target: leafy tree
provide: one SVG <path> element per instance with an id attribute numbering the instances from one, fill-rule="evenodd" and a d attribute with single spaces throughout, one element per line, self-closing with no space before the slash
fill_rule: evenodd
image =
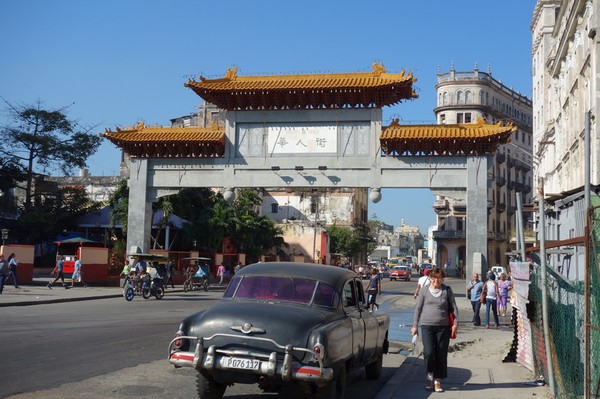
<path id="1" fill-rule="evenodd" d="M 79 217 L 100 208 L 101 203 L 96 202 L 89 200 L 84 188 L 79 186 L 54 189 L 38 189 L 30 207 L 24 210 L 16 226 L 15 233 L 19 240 L 26 242 L 39 242 L 45 240 L 52 239 L 57 235 L 63 232 L 76 229 L 76 222 Z"/>
<path id="2" fill-rule="evenodd" d="M 365 259 L 375 249 L 377 241 L 377 235 L 380 223 L 378 220 L 370 220 L 366 223 L 361 223 L 357 225 L 352 229 L 348 227 L 340 227 L 335 225 L 327 227 L 327 231 L 330 237 L 330 249 L 332 253 L 339 253 L 349 258 L 354 258 L 359 257 Z"/>
<path id="3" fill-rule="evenodd" d="M 356 240 L 352 229 L 348 227 L 341 227 L 334 225 L 327 228 L 330 239 L 330 251 L 333 253 L 339 253 L 346 257 L 351 258 L 360 251 L 359 244 Z"/>
<path id="4" fill-rule="evenodd" d="M 118 241 L 124 241 L 127 233 L 128 209 L 128 204 L 129 190 L 126 179 L 122 179 L 119 183 L 116 189 L 109 198 L 108 204 L 111 208 L 109 227 L 112 236 L 118 237 Z M 115 227 L 119 223 L 122 227 L 122 236 L 119 236 Z"/>
<path id="5" fill-rule="evenodd" d="M 3 146 L 0 150 L 2 157 L 8 157 L 26 176 L 25 199 L 24 208 L 29 209 L 32 204 L 32 185 L 34 174 L 56 169 L 62 171 L 65 175 L 69 175 L 72 169 L 85 167 L 87 158 L 95 153 L 101 142 L 101 137 L 89 133 L 94 127 L 84 128 L 75 121 L 69 120 L 65 114 L 66 108 L 51 110 L 42 109 L 42 104 L 39 100 L 34 104 L 12 104 L 6 101 L 8 115 L 10 120 L 9 124 L 0 128 L 0 136 L 3 140 Z"/>
<path id="6" fill-rule="evenodd" d="M 234 212 L 233 218 L 229 220 L 228 229 L 228 235 L 238 251 L 246 253 L 253 257 L 258 257 L 273 247 L 280 247 L 285 245 L 282 237 L 283 233 L 268 217 L 259 215 L 258 210 L 262 203 L 262 199 L 255 191 L 248 189 L 241 189 L 236 194 L 236 198 L 232 205 Z"/>

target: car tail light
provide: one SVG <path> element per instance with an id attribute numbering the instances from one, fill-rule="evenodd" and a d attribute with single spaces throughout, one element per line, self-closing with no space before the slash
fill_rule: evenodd
<path id="1" fill-rule="evenodd" d="M 322 344 L 318 343 L 313 347 L 313 351 L 315 354 L 313 355 L 313 359 L 317 361 L 324 358 L 324 347 Z"/>
<path id="2" fill-rule="evenodd" d="M 178 339 L 174 341 L 174 347 L 178 348 L 182 348 L 181 347 L 183 343 L 183 341 L 182 339 Z M 176 333 L 176 337 L 180 337 L 183 335 L 180 333 Z"/>

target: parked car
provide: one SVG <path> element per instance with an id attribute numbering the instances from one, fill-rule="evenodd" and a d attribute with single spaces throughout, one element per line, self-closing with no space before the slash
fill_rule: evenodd
<path id="1" fill-rule="evenodd" d="M 265 262 L 246 266 L 233 277 L 220 301 L 205 311 L 191 315 L 182 321 L 174 339 L 169 343 L 169 362 L 176 367 L 194 367 L 197 371 L 196 386 L 200 398 L 222 398 L 228 385 L 236 383 L 257 384 L 265 392 L 277 391 L 283 388 L 303 391 L 321 398 L 343 398 L 347 376 L 351 370 L 364 367 L 368 379 L 377 379 L 381 376 L 383 355 L 389 351 L 388 332 L 391 318 L 386 314 L 367 311 L 363 284 L 358 275 L 347 269 L 323 265 L 283 262 Z"/>
<path id="2" fill-rule="evenodd" d="M 390 281 L 394 281 L 400 279 L 407 281 L 411 281 L 411 270 L 410 266 L 395 266 L 389 273 L 389 277 Z"/>
<path id="3" fill-rule="evenodd" d="M 433 264 L 429 263 L 422 263 L 419 268 L 419 275 L 422 276 L 424 275 L 424 270 L 427 269 L 431 271 L 431 270 L 434 266 Z"/>

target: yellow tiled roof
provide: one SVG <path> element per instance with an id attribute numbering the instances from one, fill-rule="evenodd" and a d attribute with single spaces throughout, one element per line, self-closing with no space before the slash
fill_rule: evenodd
<path id="1" fill-rule="evenodd" d="M 380 138 L 383 139 L 479 139 L 489 137 L 496 137 L 502 134 L 511 133 L 516 131 L 516 127 L 511 124 L 504 126 L 500 124 L 484 124 L 476 123 L 474 124 L 434 125 L 391 125 L 383 128 Z"/>
<path id="2" fill-rule="evenodd" d="M 144 127 L 146 128 L 129 130 L 123 129 L 118 129 L 114 132 L 110 131 L 104 132 L 101 136 L 111 139 L 119 140 L 125 142 L 163 142 L 186 141 L 219 142 L 223 140 L 225 132 L 224 128 L 206 128 L 192 127 L 180 128 L 158 127 Z"/>
<path id="3" fill-rule="evenodd" d="M 266 109 L 327 108 L 383 106 L 395 104 L 403 100 L 412 99 L 418 97 L 411 86 L 416 80 L 411 73 L 406 74 L 403 70 L 398 74 L 387 73 L 382 64 L 374 64 L 374 71 L 363 73 L 282 75 L 274 76 L 237 76 L 237 68 L 229 69 L 223 79 L 207 79 L 201 76 L 199 82 L 191 79 L 183 85 L 189 87 L 201 97 L 223 109 Z"/>
<path id="4" fill-rule="evenodd" d="M 118 128 L 114 131 L 107 130 L 99 135 L 106 138 L 133 157 L 207 157 L 222 156 L 224 151 L 225 129 L 215 125 L 207 128 L 197 127 L 184 127 L 178 128 L 154 126 L 146 126 L 142 123 L 138 123 L 135 127 L 123 129 Z"/>
<path id="5" fill-rule="evenodd" d="M 186 87 L 208 88 L 212 90 L 228 91 L 233 90 L 245 90 L 294 89 L 298 90 L 305 89 L 341 89 L 377 87 L 393 84 L 413 83 L 417 80 L 410 74 L 405 74 L 404 70 L 396 74 L 387 73 L 383 71 L 377 71 L 361 73 L 319 74 L 280 75 L 272 76 L 239 76 L 235 74 L 236 69 L 229 70 L 225 78 L 217 79 L 207 79 L 200 76 L 200 82 L 191 80 L 186 83 Z"/>
<path id="6" fill-rule="evenodd" d="M 487 124 L 483 119 L 479 119 L 476 123 L 470 124 L 440 125 L 399 125 L 397 119 L 389 126 L 383 128 L 380 137 L 381 150 L 386 154 L 400 156 L 423 156 L 470 155 L 491 153 L 500 145 L 508 142 L 512 133 L 516 131 L 517 127 L 511 123 L 505 124 L 500 123 L 494 124 Z"/>

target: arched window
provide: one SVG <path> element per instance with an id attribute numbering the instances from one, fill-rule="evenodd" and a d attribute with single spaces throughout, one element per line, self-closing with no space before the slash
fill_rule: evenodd
<path id="1" fill-rule="evenodd" d="M 480 91 L 479 96 L 479 103 L 482 105 L 484 105 L 484 92 L 482 91 Z"/>
<path id="2" fill-rule="evenodd" d="M 449 93 L 445 92 L 443 94 L 443 105 L 447 105 L 448 103 L 448 94 Z"/>
<path id="3" fill-rule="evenodd" d="M 442 100 L 443 101 L 442 93 L 439 93 L 438 98 L 438 106 L 444 105 L 443 104 Z"/>
<path id="4" fill-rule="evenodd" d="M 457 103 L 458 104 L 462 104 L 464 100 L 463 97 L 463 93 L 462 91 L 458 91 L 456 95 Z"/>
<path id="5" fill-rule="evenodd" d="M 466 91 L 465 94 L 465 104 L 472 104 L 472 93 L 470 91 Z"/>

